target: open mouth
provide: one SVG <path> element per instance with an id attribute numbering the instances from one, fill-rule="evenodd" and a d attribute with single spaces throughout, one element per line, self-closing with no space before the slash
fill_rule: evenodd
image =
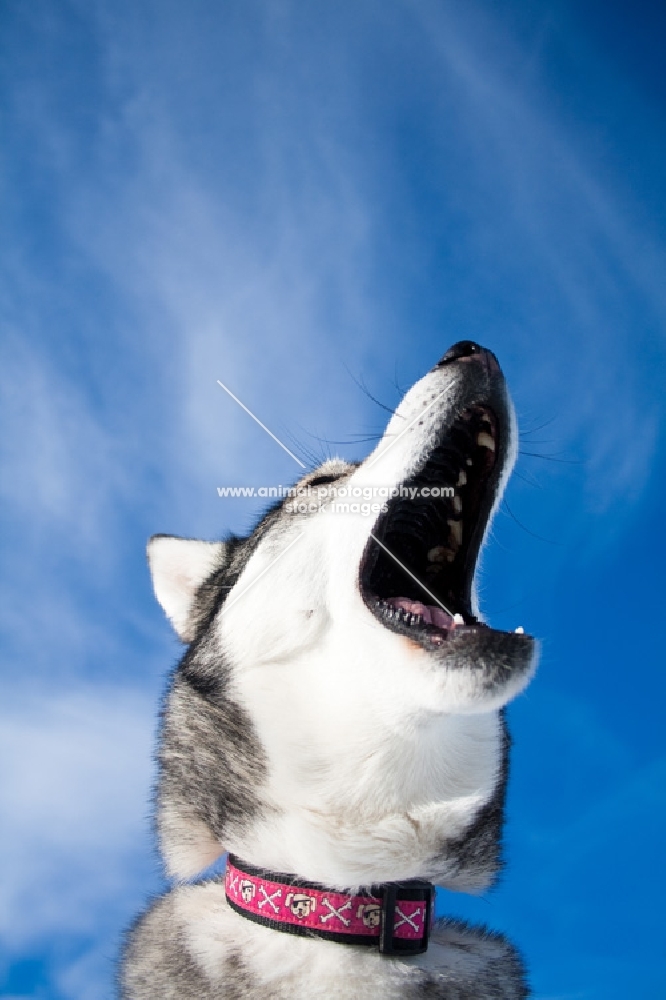
<path id="1" fill-rule="evenodd" d="M 388 511 L 381 515 L 368 542 L 361 562 L 360 585 L 363 600 L 375 616 L 389 629 L 413 637 L 426 646 L 440 645 L 454 630 L 474 631 L 487 628 L 474 617 L 471 602 L 472 581 L 478 553 L 493 502 L 501 469 L 499 460 L 500 430 L 497 415 L 488 406 L 472 405 L 463 411 L 439 442 L 418 474 L 402 484 L 401 493 L 389 502 Z"/>

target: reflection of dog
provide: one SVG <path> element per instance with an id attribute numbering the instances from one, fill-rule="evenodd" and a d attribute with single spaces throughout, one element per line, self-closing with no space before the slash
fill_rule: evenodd
<path id="1" fill-rule="evenodd" d="M 296 916 L 300 918 L 308 917 L 316 908 L 316 898 L 302 893 L 289 893 L 286 898 L 285 905 L 290 908 L 291 912 Z"/>
<path id="2" fill-rule="evenodd" d="M 365 926 L 370 927 L 378 927 L 380 923 L 381 907 L 377 904 L 363 904 L 358 907 L 357 916 L 362 919 Z"/>
<path id="3" fill-rule="evenodd" d="M 459 891 L 487 887 L 498 870 L 508 742 L 501 709 L 530 681 L 534 663 L 534 641 L 525 634 L 495 631 L 479 623 L 473 580 L 479 549 L 513 462 L 515 434 L 512 408 L 495 356 L 471 343 L 457 344 L 405 397 L 372 455 L 358 466 L 333 459 L 303 478 L 324 510 L 295 509 L 287 500 L 272 508 L 248 537 L 212 543 L 158 536 L 149 543 L 149 559 L 157 596 L 188 649 L 173 676 L 164 710 L 160 737 L 157 818 L 161 849 L 172 876 L 191 880 L 227 849 L 253 866 L 326 886 L 331 892 L 365 890 L 380 883 L 422 878 Z M 520 960 L 505 939 L 454 921 L 435 927 L 427 954 L 404 961 L 377 951 L 288 934 L 250 921 L 229 907 L 222 880 L 178 885 L 148 908 L 129 935 L 122 975 L 124 1000 L 221 1000 L 241 997 L 291 1000 L 294 993 L 351 1000 L 360 996 L 521 1000 L 526 994 Z M 291 912 L 304 919 L 314 906 L 305 891 L 289 893 Z M 378 509 L 366 517 L 353 497 L 374 498 Z M 361 915 L 367 925 L 380 917 L 371 908 Z M 332 508 L 345 488 L 345 503 Z"/>

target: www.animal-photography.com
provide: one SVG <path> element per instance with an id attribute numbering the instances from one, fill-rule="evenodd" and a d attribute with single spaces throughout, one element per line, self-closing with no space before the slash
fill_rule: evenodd
<path id="1" fill-rule="evenodd" d="M 6 0 L 0 11 L 3 239 L 0 278 L 3 540 L 0 753 L 0 996 L 13 1000 L 209 1000 L 384 997 L 388 1000 L 651 1000 L 666 993 L 663 923 L 666 757 L 663 738 L 664 386 L 666 382 L 665 81 L 662 52 L 666 18 L 658 6 L 578 0 L 421 0 L 165 2 Z"/>

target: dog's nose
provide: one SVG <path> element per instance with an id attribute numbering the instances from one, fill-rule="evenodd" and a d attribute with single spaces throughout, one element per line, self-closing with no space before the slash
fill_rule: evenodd
<path id="1" fill-rule="evenodd" d="M 434 368 L 442 367 L 454 361 L 476 362 L 484 364 L 489 371 L 500 371 L 500 367 L 496 357 L 492 352 L 473 341 L 464 340 L 458 342 L 448 349 L 444 355 Z"/>

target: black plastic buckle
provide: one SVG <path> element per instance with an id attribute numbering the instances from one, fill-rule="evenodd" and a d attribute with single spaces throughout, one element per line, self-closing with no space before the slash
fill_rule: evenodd
<path id="1" fill-rule="evenodd" d="M 430 882 L 414 881 L 384 885 L 382 889 L 382 899 L 379 942 L 379 952 L 386 955 L 421 954 L 427 952 L 434 898 L 434 888 Z M 425 902 L 424 928 L 422 938 L 416 941 L 394 937 L 396 904 L 402 900 L 417 902 L 421 900 Z"/>

